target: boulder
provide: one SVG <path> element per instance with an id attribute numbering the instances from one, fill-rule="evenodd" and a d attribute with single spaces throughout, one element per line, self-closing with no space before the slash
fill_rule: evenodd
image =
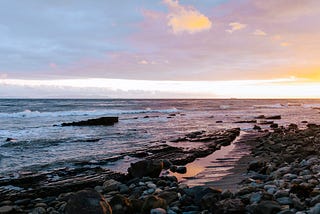
<path id="1" fill-rule="evenodd" d="M 173 202 L 178 200 L 179 199 L 178 194 L 174 191 L 163 191 L 159 193 L 158 196 L 159 197 L 163 199 L 168 203 L 166 204 L 171 204 Z"/>
<path id="2" fill-rule="evenodd" d="M 111 199 L 110 204 L 112 208 L 112 213 L 115 214 L 121 214 L 125 213 L 127 214 L 131 214 L 135 211 L 133 211 L 133 206 L 130 200 L 127 198 L 121 195 L 116 195 Z"/>
<path id="3" fill-rule="evenodd" d="M 121 183 L 113 179 L 108 179 L 110 180 L 106 180 L 103 184 L 103 190 L 107 192 L 116 191 L 117 191 L 121 184 Z"/>
<path id="4" fill-rule="evenodd" d="M 118 122 L 118 117 L 100 117 L 100 118 L 85 120 L 86 121 L 82 121 L 67 123 L 62 123 L 61 126 L 108 126 L 113 125 L 113 124 Z"/>
<path id="5" fill-rule="evenodd" d="M 65 213 L 68 214 L 111 214 L 112 212 L 110 205 L 106 202 L 104 198 L 96 191 L 92 189 L 87 189 L 76 192 L 71 198 L 70 198 L 65 207 Z"/>
<path id="6" fill-rule="evenodd" d="M 151 210 L 157 208 L 161 208 L 166 209 L 167 207 L 166 201 L 163 199 L 159 197 L 155 196 L 148 196 L 145 200 L 142 206 L 142 210 L 140 211 L 144 214 L 149 214 Z"/>
<path id="7" fill-rule="evenodd" d="M 136 178 L 143 177 L 150 177 L 154 178 L 159 177 L 160 174 L 163 168 L 163 162 L 160 160 L 143 160 L 132 164 L 131 165 L 128 169 L 128 173 L 130 177 Z"/>

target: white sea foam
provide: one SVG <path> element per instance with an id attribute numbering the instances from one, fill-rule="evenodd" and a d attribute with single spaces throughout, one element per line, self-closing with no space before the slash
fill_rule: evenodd
<path id="1" fill-rule="evenodd" d="M 319 109 L 320 109 L 320 103 L 316 103 L 314 104 L 304 104 L 303 107 L 306 108 Z"/>
<path id="2" fill-rule="evenodd" d="M 219 108 L 223 110 L 228 109 L 231 107 L 228 105 L 220 105 Z"/>
<path id="3" fill-rule="evenodd" d="M 66 111 L 46 112 L 32 111 L 28 109 L 25 110 L 21 112 L 9 113 L 0 113 L 0 118 L 21 118 L 26 117 L 24 118 L 45 117 L 55 117 L 76 116 L 93 116 L 110 115 L 115 116 L 113 115 L 132 114 L 154 113 L 172 113 L 177 112 L 179 111 L 175 108 L 167 109 L 154 109 L 146 108 L 148 109 L 138 110 L 107 110 L 79 111 Z"/>
<path id="4" fill-rule="evenodd" d="M 271 109 L 276 108 L 283 108 L 287 106 L 279 103 L 276 104 L 272 104 L 260 105 L 253 105 L 253 108 L 260 109 L 268 108 L 266 109 L 271 108 L 273 108 Z"/>

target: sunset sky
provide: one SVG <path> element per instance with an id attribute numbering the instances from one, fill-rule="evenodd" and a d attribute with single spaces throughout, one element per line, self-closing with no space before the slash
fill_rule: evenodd
<path id="1" fill-rule="evenodd" d="M 0 8 L 0 97 L 85 98 L 227 98 L 231 97 L 244 98 L 278 98 L 285 97 L 294 98 L 307 97 L 311 98 L 320 97 L 320 0 L 149 0 L 99 0 L 95 1 L 75 0 L 4 0 Z"/>

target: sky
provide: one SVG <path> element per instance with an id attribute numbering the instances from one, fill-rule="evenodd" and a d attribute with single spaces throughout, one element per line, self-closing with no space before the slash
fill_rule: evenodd
<path id="1" fill-rule="evenodd" d="M 94 1 L 82 0 L 3 0 L 0 9 L 0 98 L 181 98 L 320 98 L 320 55 L 320 0 L 140 0 L 98 0 Z"/>

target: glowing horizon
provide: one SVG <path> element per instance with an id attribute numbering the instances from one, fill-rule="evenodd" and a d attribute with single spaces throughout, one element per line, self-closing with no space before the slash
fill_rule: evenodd
<path id="1" fill-rule="evenodd" d="M 40 90 L 44 88 L 52 92 L 62 90 L 68 90 L 72 89 L 74 98 L 78 96 L 86 90 L 94 90 L 98 93 L 103 93 L 100 97 L 117 98 L 117 95 L 109 96 L 108 92 L 118 92 L 127 93 L 127 98 L 146 98 L 138 94 L 130 94 L 133 92 L 139 92 L 142 94 L 153 95 L 159 98 L 166 98 L 164 94 L 172 94 L 171 98 L 320 98 L 320 86 L 319 82 L 315 82 L 311 83 L 305 80 L 297 79 L 292 77 L 285 79 L 261 80 L 216 81 L 164 81 L 109 79 L 96 78 L 84 79 L 67 79 L 45 80 L 32 80 L 10 79 L 0 79 L 0 87 L 13 87 L 20 88 L 24 90 L 32 89 L 36 91 Z M 40 97 L 35 94 L 30 93 L 30 98 L 35 98 Z M 44 93 L 37 93 L 42 97 L 51 97 Z M 5 94 L 0 92 L 0 98 L 6 98 Z M 65 98 L 62 94 L 56 98 Z M 288 90 L 292 95 L 288 96 Z"/>

